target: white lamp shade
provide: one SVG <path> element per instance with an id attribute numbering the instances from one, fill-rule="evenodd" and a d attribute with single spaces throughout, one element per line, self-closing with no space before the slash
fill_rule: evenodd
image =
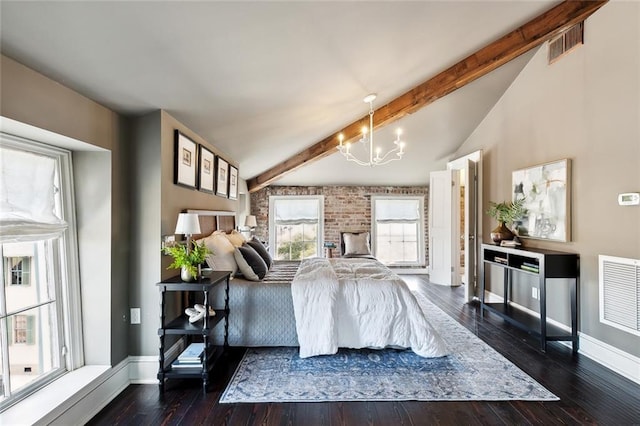
<path id="1" fill-rule="evenodd" d="M 245 221 L 245 226 L 248 227 L 256 227 L 257 225 L 256 216 L 254 215 L 247 215 Z"/>
<path id="2" fill-rule="evenodd" d="M 180 213 L 178 217 L 177 226 L 176 224 L 175 234 L 192 235 L 201 233 L 201 231 L 197 214 L 189 213 Z"/>

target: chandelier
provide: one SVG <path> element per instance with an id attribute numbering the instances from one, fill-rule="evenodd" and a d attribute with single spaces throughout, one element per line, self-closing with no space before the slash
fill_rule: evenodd
<path id="1" fill-rule="evenodd" d="M 396 138 L 392 143 L 396 146 L 381 156 L 382 150 L 379 146 L 374 149 L 373 136 L 373 115 L 374 117 L 373 102 L 376 98 L 376 94 L 370 94 L 364 98 L 364 102 L 369 104 L 369 127 L 364 126 L 362 129 L 362 135 L 358 142 L 361 143 L 367 147 L 368 159 L 363 160 L 356 157 L 351 151 L 351 142 L 344 143 L 344 136 L 341 132 L 338 136 L 339 140 L 338 151 L 349 161 L 354 162 L 362 166 L 376 166 L 383 165 L 396 160 L 400 160 L 404 154 L 404 149 L 405 143 L 400 139 L 402 132 L 400 128 L 396 132 Z"/>

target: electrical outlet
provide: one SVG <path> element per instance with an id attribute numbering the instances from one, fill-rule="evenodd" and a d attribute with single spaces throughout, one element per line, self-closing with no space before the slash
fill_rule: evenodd
<path id="1" fill-rule="evenodd" d="M 130 311 L 131 324 L 140 324 L 141 320 L 141 315 L 140 308 L 131 308 Z"/>
<path id="2" fill-rule="evenodd" d="M 537 287 L 532 287 L 532 298 L 537 299 L 538 299 L 538 291 Z"/>

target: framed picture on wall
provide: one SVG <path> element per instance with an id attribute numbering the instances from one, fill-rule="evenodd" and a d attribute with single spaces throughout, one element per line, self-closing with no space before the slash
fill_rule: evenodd
<path id="1" fill-rule="evenodd" d="M 214 193 L 215 169 L 215 155 L 209 150 L 200 144 L 199 149 L 199 172 L 198 187 L 201 192 Z"/>
<path id="2" fill-rule="evenodd" d="M 230 166 L 229 171 L 229 193 L 228 195 L 229 199 L 236 200 L 238 195 L 238 170 L 235 166 Z"/>
<path id="3" fill-rule="evenodd" d="M 196 185 L 197 155 L 197 144 L 192 140 L 177 130 L 175 132 L 175 165 L 174 169 L 175 183 L 176 184 L 195 189 Z"/>
<path id="4" fill-rule="evenodd" d="M 222 157 L 216 156 L 216 195 L 227 197 L 228 191 L 228 182 L 229 166 L 228 162 L 221 158 Z"/>
<path id="5" fill-rule="evenodd" d="M 523 217 L 513 224 L 520 237 L 561 241 L 571 241 L 571 211 L 570 207 L 571 193 L 571 162 L 568 158 L 561 160 L 514 171 L 512 175 L 513 201 L 524 198 L 524 207 L 526 211 Z"/>

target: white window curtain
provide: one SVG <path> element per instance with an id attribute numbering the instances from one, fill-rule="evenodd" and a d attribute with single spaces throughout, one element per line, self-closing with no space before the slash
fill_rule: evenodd
<path id="1" fill-rule="evenodd" d="M 60 236 L 67 227 L 67 223 L 59 218 L 55 213 L 56 209 L 56 196 L 58 189 L 54 185 L 54 180 L 56 168 L 56 159 L 27 152 L 0 147 L 0 242 L 32 241 L 52 238 Z"/>
<path id="2" fill-rule="evenodd" d="M 275 215 L 275 223 L 281 225 L 287 225 L 310 224 L 318 223 L 319 219 L 319 203 L 317 199 L 277 199 L 274 205 Z"/>
<path id="3" fill-rule="evenodd" d="M 375 221 L 383 223 L 388 222 L 400 223 L 405 222 L 405 223 L 414 222 L 420 219 L 421 215 L 419 210 L 420 204 L 417 200 L 411 199 L 381 199 L 376 200 L 375 209 Z"/>

